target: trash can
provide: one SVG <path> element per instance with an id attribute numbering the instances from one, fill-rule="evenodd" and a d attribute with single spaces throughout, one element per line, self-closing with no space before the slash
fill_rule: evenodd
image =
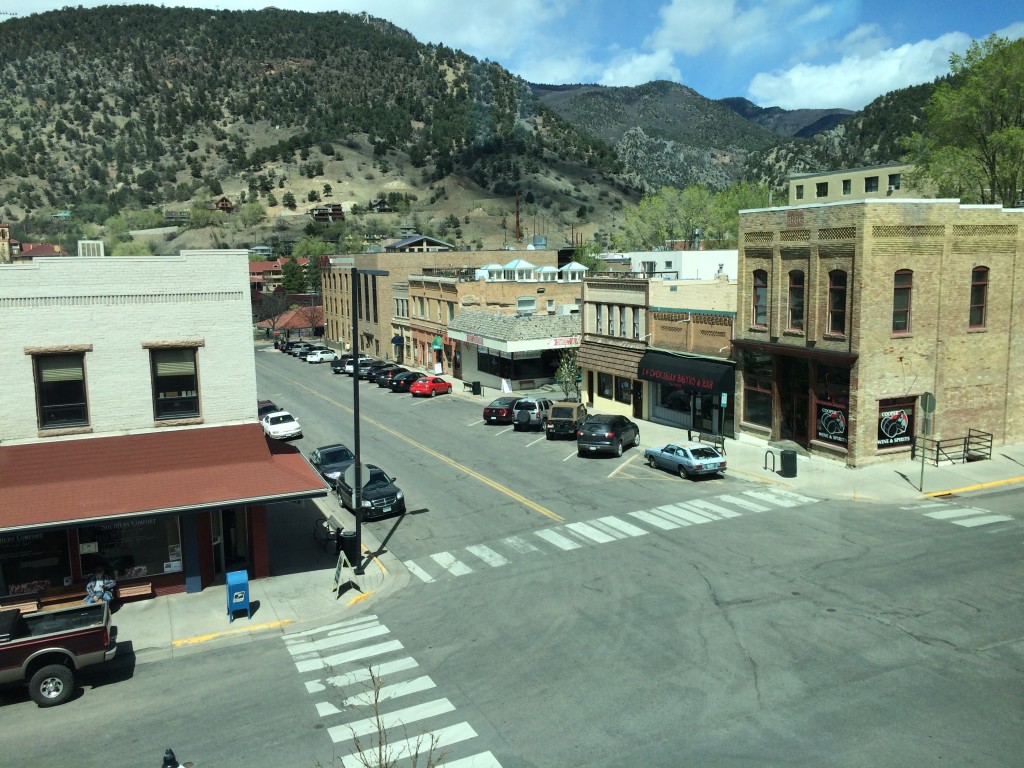
<path id="1" fill-rule="evenodd" d="M 781 450 L 781 464 L 780 475 L 783 477 L 792 478 L 797 476 L 797 453 L 793 450 Z"/>
<path id="2" fill-rule="evenodd" d="M 339 541 L 340 549 L 345 555 L 346 559 L 351 566 L 356 566 L 359 562 L 358 544 L 356 538 L 356 534 L 354 530 L 342 530 L 339 534 Z"/>
<path id="3" fill-rule="evenodd" d="M 472 381 L 472 395 L 482 395 L 482 389 L 481 382 L 477 381 Z"/>

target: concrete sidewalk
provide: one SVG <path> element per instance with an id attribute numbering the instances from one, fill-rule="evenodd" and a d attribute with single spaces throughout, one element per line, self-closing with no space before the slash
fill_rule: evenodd
<path id="1" fill-rule="evenodd" d="M 337 557 L 312 541 L 306 526 L 317 514 L 333 515 L 348 527 L 352 519 L 333 496 L 310 503 L 300 525 L 286 508 L 269 511 L 269 523 L 279 522 L 282 534 L 272 537 L 271 568 L 275 576 L 250 582 L 250 596 L 255 609 L 250 619 L 240 612 L 232 623 L 228 621 L 226 588 L 222 584 L 211 586 L 198 594 L 179 594 L 126 604 L 114 615 L 121 644 L 129 644 L 137 662 L 146 662 L 296 631 L 369 610 L 409 582 L 409 572 L 387 551 L 371 559 L 363 576 L 351 578 L 360 588 L 349 588 L 339 595 L 331 590 Z M 750 481 L 786 488 L 820 499 L 846 499 L 852 502 L 899 502 L 1024 484 L 1024 446 L 997 446 L 990 460 L 943 466 L 925 465 L 921 489 L 922 463 L 908 459 L 857 469 L 827 459 L 798 455 L 796 477 L 782 477 L 780 449 L 757 439 L 726 439 L 727 474 Z M 686 430 L 641 421 L 641 449 L 627 452 L 623 461 L 643 462 L 642 449 L 687 440 Z M 477 397 L 457 386 L 452 396 L 476 402 L 481 408 L 501 394 L 490 388 Z M 363 543 L 365 552 L 378 553 L 381 544 L 363 527 Z M 521 394 L 540 394 L 557 399 L 561 393 L 541 390 Z"/>

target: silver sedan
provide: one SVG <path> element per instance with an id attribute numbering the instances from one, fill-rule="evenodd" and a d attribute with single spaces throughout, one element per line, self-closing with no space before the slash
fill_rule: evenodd
<path id="1" fill-rule="evenodd" d="M 644 453 L 645 459 L 651 467 L 664 469 L 676 473 L 681 477 L 689 477 L 708 474 L 716 474 L 725 471 L 727 464 L 726 460 L 713 446 L 695 443 L 669 444 L 663 447 L 646 449 Z"/>

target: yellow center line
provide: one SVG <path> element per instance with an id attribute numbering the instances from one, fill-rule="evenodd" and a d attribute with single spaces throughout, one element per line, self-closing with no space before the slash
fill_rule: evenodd
<path id="1" fill-rule="evenodd" d="M 222 637 L 271 629 L 281 628 L 292 623 L 291 618 L 282 620 L 253 625 L 249 625 L 233 629 L 185 638 L 172 641 L 172 647 L 180 647 L 204 642 Z"/>
<path id="2" fill-rule="evenodd" d="M 441 453 L 373 419 L 361 414 L 361 421 L 371 424 L 384 431 L 400 439 L 455 469 L 462 472 L 531 509 L 557 522 L 565 522 L 565 518 L 503 485 L 498 483 Z M 300 382 L 293 380 L 294 385 L 352 414 L 352 408 Z"/>

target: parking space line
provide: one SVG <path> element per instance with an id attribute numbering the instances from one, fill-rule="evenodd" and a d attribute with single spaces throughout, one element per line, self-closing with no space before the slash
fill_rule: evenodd
<path id="1" fill-rule="evenodd" d="M 632 462 L 635 457 L 635 454 L 630 456 L 627 460 L 614 469 L 612 472 L 607 475 L 608 480 L 613 477 L 620 471 L 626 467 Z"/>
<path id="2" fill-rule="evenodd" d="M 576 456 L 577 456 L 577 451 L 574 451 L 567 456 L 562 460 L 563 462 L 568 460 Z"/>
<path id="3" fill-rule="evenodd" d="M 547 439 L 545 434 L 545 436 L 541 437 L 534 441 L 527 444 L 527 447 L 534 445 L 539 442 L 543 441 Z"/>

